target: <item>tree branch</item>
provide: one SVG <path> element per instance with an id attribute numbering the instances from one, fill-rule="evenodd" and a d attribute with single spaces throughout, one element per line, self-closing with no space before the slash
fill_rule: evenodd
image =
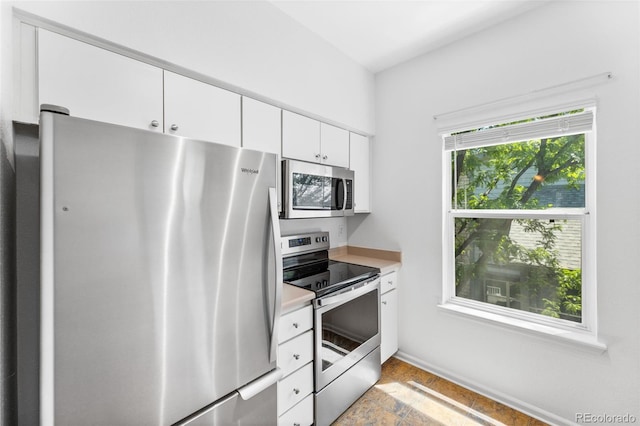
<path id="1" fill-rule="evenodd" d="M 511 184 L 507 193 L 507 197 L 511 197 L 516 186 L 519 180 L 522 176 L 533 164 L 536 159 L 534 155 L 526 165 L 514 178 Z"/>

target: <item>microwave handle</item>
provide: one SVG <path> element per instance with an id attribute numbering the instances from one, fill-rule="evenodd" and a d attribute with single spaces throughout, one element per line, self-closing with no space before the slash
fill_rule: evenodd
<path id="1" fill-rule="evenodd" d="M 340 210 L 343 211 L 345 210 L 347 201 L 347 183 L 345 178 L 341 178 L 340 180 L 342 184 L 343 189 L 342 194 L 342 201 Z M 336 192 L 338 192 L 337 190 L 336 188 Z"/>

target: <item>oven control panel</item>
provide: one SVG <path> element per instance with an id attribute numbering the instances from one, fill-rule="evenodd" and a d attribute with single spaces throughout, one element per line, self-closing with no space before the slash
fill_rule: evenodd
<path id="1" fill-rule="evenodd" d="M 287 256 L 316 251 L 328 250 L 330 246 L 329 236 L 329 232 L 315 232 L 313 233 L 309 233 L 286 236 L 281 237 L 281 241 L 282 255 L 286 257 Z"/>

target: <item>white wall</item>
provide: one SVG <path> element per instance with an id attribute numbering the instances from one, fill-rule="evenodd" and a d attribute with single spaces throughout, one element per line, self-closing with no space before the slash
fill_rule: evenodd
<path id="1" fill-rule="evenodd" d="M 373 97 L 374 89 L 373 75 L 325 41 L 307 30 L 268 2 L 261 1 L 178 1 L 156 2 L 149 1 L 87 2 L 72 1 L 12 2 L 16 8 L 164 60 L 329 120 L 366 133 L 374 133 Z"/>
<path id="2" fill-rule="evenodd" d="M 400 351 L 413 361 L 445 374 L 556 423 L 575 423 L 577 413 L 634 414 L 640 422 L 640 291 L 637 268 L 640 231 L 636 218 L 640 210 L 638 172 L 640 121 L 640 11 L 638 2 L 593 1 L 589 2 L 556 1 L 488 30 L 376 75 L 376 138 L 373 144 L 374 196 L 371 216 L 348 219 L 349 245 L 402 250 L 403 264 L 400 274 Z M 436 308 L 442 292 L 441 142 L 437 135 L 434 115 L 543 88 L 612 70 L 615 79 L 586 90 L 598 96 L 597 139 L 597 261 L 599 336 L 608 346 L 608 352 L 599 354 L 442 312 Z"/>

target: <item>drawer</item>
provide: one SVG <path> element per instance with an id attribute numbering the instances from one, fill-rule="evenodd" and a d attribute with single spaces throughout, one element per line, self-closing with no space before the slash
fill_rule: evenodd
<path id="1" fill-rule="evenodd" d="M 278 422 L 278 426 L 310 426 L 313 422 L 314 407 L 313 404 L 313 395 L 309 394 L 303 400 L 279 417 Z"/>
<path id="2" fill-rule="evenodd" d="M 277 383 L 277 399 L 278 415 L 280 416 L 291 408 L 307 396 L 313 392 L 313 363 L 309 363 Z"/>
<path id="3" fill-rule="evenodd" d="M 381 277 L 381 294 L 383 294 L 387 292 L 397 288 L 397 283 L 398 279 L 397 276 L 397 272 L 394 271 L 387 274 Z"/>
<path id="4" fill-rule="evenodd" d="M 300 309 L 287 313 L 280 318 L 278 341 L 281 343 L 286 341 L 312 328 L 313 326 L 313 315 L 312 306 L 308 305 Z"/>
<path id="5" fill-rule="evenodd" d="M 313 360 L 313 331 L 310 330 L 278 346 L 278 365 L 283 372 L 283 376 L 287 376 L 294 371 Z"/>

